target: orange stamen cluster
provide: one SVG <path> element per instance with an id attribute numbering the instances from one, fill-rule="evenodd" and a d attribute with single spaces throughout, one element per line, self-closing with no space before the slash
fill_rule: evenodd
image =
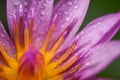
<path id="1" fill-rule="evenodd" d="M 51 23 L 50 27 L 46 36 L 46 38 L 40 50 L 35 50 L 32 44 L 32 29 L 34 25 L 34 20 L 32 16 L 29 23 L 28 23 L 24 21 L 22 11 L 22 6 L 20 6 L 20 13 L 21 13 L 19 18 L 17 22 L 16 19 L 15 19 L 13 27 L 13 39 L 16 49 L 17 60 L 13 58 L 10 57 L 4 49 L 2 45 L 0 43 L 0 53 L 2 54 L 6 61 L 8 65 L 9 66 L 5 66 L 0 64 L 0 68 L 1 72 L 0 73 L 0 77 L 1 77 L 8 80 L 58 80 L 58 79 L 62 80 L 65 73 L 66 74 L 69 76 L 77 71 L 80 67 L 79 63 L 78 65 L 77 63 L 74 67 L 70 68 L 78 59 L 78 57 L 79 56 L 75 55 L 71 57 L 70 56 L 72 53 L 76 45 L 77 41 L 73 41 L 73 42 L 63 54 L 64 55 L 61 55 L 59 59 L 53 62 L 52 59 L 55 57 L 56 53 L 61 46 L 65 40 L 71 29 L 76 22 L 77 21 L 73 21 L 65 30 L 59 37 L 58 39 L 50 49 L 48 51 L 48 46 L 52 37 L 55 27 L 55 21 L 51 22 Z M 70 79 L 68 76 L 68 80 Z M 68 71 L 66 70 L 71 69 Z M 16 76 L 14 77 L 11 76 Z M 30 48 L 31 47 L 33 48 Z"/>

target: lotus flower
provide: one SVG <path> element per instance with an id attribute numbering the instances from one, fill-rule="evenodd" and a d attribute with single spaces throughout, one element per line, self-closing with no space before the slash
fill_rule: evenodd
<path id="1" fill-rule="evenodd" d="M 98 18 L 89 23 L 82 31 L 77 34 L 79 27 L 82 23 L 88 8 L 90 0 L 60 0 L 54 7 L 54 0 L 7 0 L 7 14 L 10 36 L 8 35 L 3 26 L 1 22 L 0 25 L 0 79 L 11 80 L 88 80 L 92 79 L 92 80 L 96 79 L 96 75 L 120 55 L 120 40 L 115 41 L 111 41 L 112 38 L 119 29 L 120 27 L 120 13 L 115 13 L 106 15 Z"/>

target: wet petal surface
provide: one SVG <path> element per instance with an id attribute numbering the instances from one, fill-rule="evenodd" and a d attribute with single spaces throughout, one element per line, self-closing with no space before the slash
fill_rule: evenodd
<path id="1" fill-rule="evenodd" d="M 7 33 L 1 22 L 0 23 L 0 43 L 1 45 L 11 57 L 15 57 L 15 48 L 11 40 L 10 39 L 10 38 Z"/>
<path id="2" fill-rule="evenodd" d="M 102 43 L 94 47 L 89 50 L 86 56 L 86 59 L 82 62 L 85 63 L 81 69 L 82 70 L 80 70 L 74 75 L 77 76 L 78 76 L 82 79 L 87 78 L 93 76 L 94 76 L 99 72 L 105 68 L 114 60 L 120 56 L 120 48 L 119 50 L 120 46 L 120 41 L 112 41 L 110 42 Z"/>
<path id="3" fill-rule="evenodd" d="M 22 23 L 24 27 L 24 23 L 27 22 L 29 24 L 31 25 L 29 26 L 33 26 L 32 31 L 33 35 L 32 33 L 33 37 L 33 41 L 36 42 L 35 45 L 36 47 L 40 47 L 40 44 L 41 46 L 44 39 L 48 29 L 51 17 L 53 6 L 53 0 L 39 0 L 41 1 L 37 0 L 7 0 L 7 12 L 8 22 L 11 35 L 13 31 L 13 27 L 14 21 L 18 20 L 21 15 L 23 16 L 23 23 Z M 22 6 L 21 10 L 20 11 L 21 4 Z"/>
<path id="4" fill-rule="evenodd" d="M 88 8 L 89 4 L 89 0 L 60 0 L 56 5 L 54 9 L 54 12 L 53 17 L 57 15 L 57 17 L 55 21 L 56 25 L 55 28 L 55 32 L 54 32 L 52 37 L 51 44 L 53 44 L 64 30 L 68 27 L 69 27 L 70 24 L 75 20 L 76 20 L 76 24 L 75 22 L 74 26 L 71 27 L 70 32 L 67 36 L 65 42 L 64 40 L 64 44 L 62 46 L 64 49 L 67 45 L 68 47 L 68 42 L 70 43 L 73 38 L 77 32 L 79 28 L 82 23 Z"/>

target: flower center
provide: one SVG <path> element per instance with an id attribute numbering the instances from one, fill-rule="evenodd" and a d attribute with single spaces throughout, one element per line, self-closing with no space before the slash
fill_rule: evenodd
<path id="1" fill-rule="evenodd" d="M 8 80 L 48 80 L 46 79 L 52 80 L 56 80 L 60 79 L 61 80 L 65 78 L 65 77 L 69 79 L 69 76 L 76 72 L 80 67 L 81 65 L 77 63 L 79 57 L 76 55 L 70 56 L 75 52 L 73 52 L 77 42 L 78 42 L 78 39 L 74 40 L 71 44 L 67 49 L 60 53 L 59 58 L 56 58 L 58 59 L 54 61 L 54 59 L 56 56 L 58 50 L 61 46 L 65 40 L 74 25 L 75 25 L 76 21 L 77 20 L 73 20 L 73 22 L 69 25 L 68 26 L 58 38 L 56 42 L 52 45 L 52 46 L 48 51 L 48 46 L 55 28 L 55 19 L 52 21 L 47 34 L 46 33 L 46 38 L 40 50 L 37 50 L 33 47 L 32 46 L 33 43 L 32 38 L 32 29 L 34 26 L 34 9 L 32 9 L 32 14 L 28 24 L 23 18 L 23 9 L 22 5 L 20 5 L 19 16 L 16 20 L 16 17 L 14 20 L 13 30 L 13 34 L 12 38 L 14 42 L 16 48 L 16 52 L 17 60 L 12 58 L 11 57 L 7 55 L 6 51 L 3 48 L 1 44 L 0 47 L 0 51 L 6 60 L 9 65 L 9 67 L 5 68 L 4 66 L 0 65 L 0 69 L 2 69 L 3 70 L 3 74 L 2 73 L 0 73 L 0 78 L 1 76 Z M 7 76 L 2 75 L 4 74 L 9 75 Z M 17 77 L 12 77 L 10 76 L 15 76 Z"/>
<path id="2" fill-rule="evenodd" d="M 44 57 L 38 52 L 40 51 L 38 51 L 31 47 L 30 49 L 29 47 L 29 50 L 25 52 L 21 58 L 20 58 L 18 66 L 19 66 L 18 71 L 18 75 L 20 80 L 43 80 L 44 72 L 44 66 L 45 68 L 44 61 Z"/>

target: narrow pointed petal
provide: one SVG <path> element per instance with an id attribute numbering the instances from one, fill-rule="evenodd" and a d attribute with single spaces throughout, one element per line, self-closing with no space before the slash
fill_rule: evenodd
<path id="1" fill-rule="evenodd" d="M 114 13 L 116 14 L 112 14 L 106 15 L 102 17 L 100 17 L 94 20 L 87 25 L 76 37 L 77 38 L 79 38 L 79 41 L 76 47 L 76 48 L 80 48 L 79 49 L 78 53 L 82 53 L 86 52 L 89 48 L 99 43 L 104 42 L 111 40 L 111 39 L 120 28 L 120 22 L 119 24 L 120 18 L 120 13 Z"/>
<path id="2" fill-rule="evenodd" d="M 84 61 L 83 59 L 83 65 L 81 69 L 77 72 L 75 72 L 77 73 L 73 75 L 78 76 L 82 79 L 84 79 L 94 76 L 99 72 L 104 69 L 114 60 L 120 56 L 120 48 L 119 50 L 120 46 L 120 41 L 112 41 L 110 42 L 102 43 L 92 48 L 88 51 L 87 56 L 85 59 Z"/>
<path id="3" fill-rule="evenodd" d="M 19 17 L 17 16 L 23 15 L 24 19 L 24 21 L 27 21 L 33 28 L 32 32 L 34 37 L 33 36 L 33 41 L 36 42 L 36 41 L 39 42 L 35 44 L 37 44 L 43 40 L 45 36 L 44 35 L 48 32 L 46 32 L 48 28 L 50 21 L 52 11 L 53 5 L 53 0 L 48 0 L 50 1 L 46 0 L 7 0 L 7 15 L 8 21 L 10 32 L 14 31 L 13 30 L 13 23 L 15 16 Z M 21 4 L 22 6 L 21 14 L 19 8 Z"/>
<path id="4" fill-rule="evenodd" d="M 68 35 L 63 45 L 63 46 L 67 46 L 69 41 L 69 44 L 77 32 L 84 19 L 86 13 L 89 5 L 90 0 L 60 0 L 54 9 L 54 15 L 52 16 L 56 16 L 57 14 L 57 17 L 55 21 L 56 24 L 55 31 L 53 34 L 52 41 L 51 39 L 52 43 L 57 40 L 57 39 L 60 35 L 71 23 L 75 18 L 77 21 L 75 25 L 71 27 L 73 28 L 72 29 Z"/>
<path id="5" fill-rule="evenodd" d="M 0 23 L 0 43 L 2 46 L 11 57 L 15 57 L 15 49 L 13 44 L 8 35 L 1 22 Z"/>
<path id="6" fill-rule="evenodd" d="M 100 17 L 96 19 L 91 22 L 79 33 L 78 33 L 73 41 L 77 40 L 78 41 L 76 45 L 75 49 L 74 49 L 72 54 L 76 54 L 81 57 L 85 56 L 85 53 L 93 46 L 97 45 L 98 43 L 105 42 L 111 40 L 111 39 L 120 28 L 120 22 L 119 24 L 120 18 L 120 13 L 114 13 L 116 14 L 111 14 Z M 65 48 L 64 50 L 57 53 L 57 56 L 59 56 L 63 55 L 63 52 L 67 49 Z M 57 57 L 54 58 L 57 59 Z M 68 45 L 70 44 L 69 42 Z"/>
<path id="7" fill-rule="evenodd" d="M 99 43 L 105 42 L 111 40 L 111 39 L 115 33 L 119 30 L 120 26 L 119 22 L 120 20 L 120 13 L 115 13 L 117 14 L 111 14 L 98 18 L 94 20 L 89 24 L 76 36 L 76 38 L 74 39 L 78 41 L 76 46 L 73 52 L 72 53 L 74 56 L 75 54 L 79 56 L 78 62 L 75 63 L 75 65 L 80 64 L 82 64 L 83 61 L 81 60 L 84 60 L 87 54 L 86 53 L 90 48 L 98 44 Z M 63 52 L 59 52 L 57 56 L 59 56 L 63 55 Z M 55 57 L 55 60 L 59 58 Z"/>

